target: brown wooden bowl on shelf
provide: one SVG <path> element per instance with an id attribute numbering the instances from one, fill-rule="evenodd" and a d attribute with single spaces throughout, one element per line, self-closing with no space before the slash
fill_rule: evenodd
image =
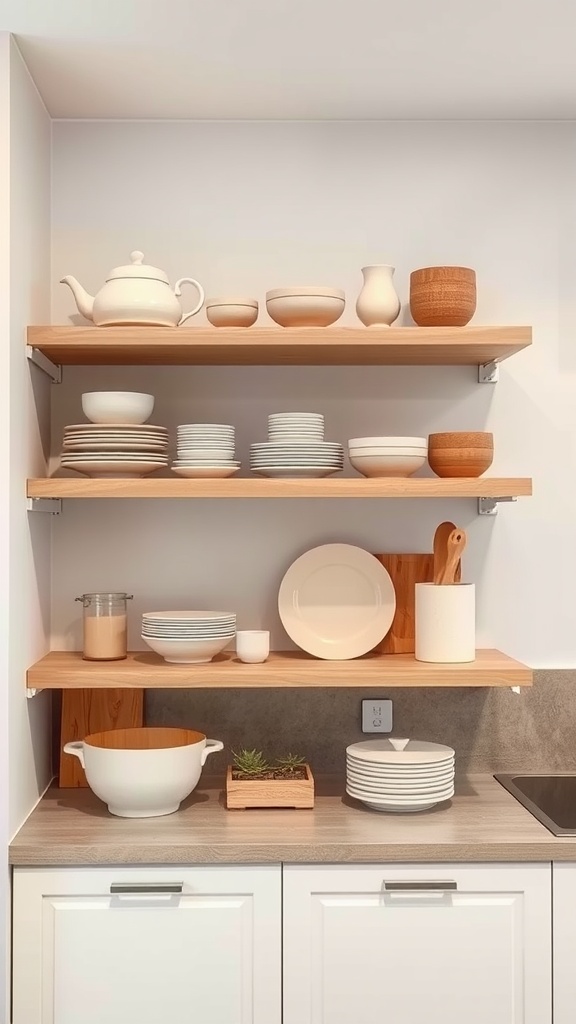
<path id="1" fill-rule="evenodd" d="M 493 433 L 484 431 L 454 431 L 452 432 L 439 432 L 430 434 L 428 441 L 429 449 L 437 450 L 443 448 L 447 449 L 468 448 L 488 449 L 493 453 Z"/>
<path id="2" fill-rule="evenodd" d="M 440 326 L 466 326 L 473 317 L 476 307 L 476 275 L 474 270 L 464 267 L 441 266 L 423 268 L 413 271 L 410 277 L 410 309 L 413 320 L 419 326 L 427 327 Z"/>
<path id="3" fill-rule="evenodd" d="M 493 460 L 493 435 L 488 432 L 446 432 L 429 435 L 428 463 L 438 477 L 454 477 L 477 478 L 489 469 Z"/>

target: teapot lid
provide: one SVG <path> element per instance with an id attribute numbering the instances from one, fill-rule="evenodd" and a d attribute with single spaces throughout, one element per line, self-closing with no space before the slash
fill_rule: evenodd
<path id="1" fill-rule="evenodd" d="M 155 267 L 143 263 L 144 255 L 141 251 L 136 250 L 130 253 L 131 264 L 117 267 L 111 271 L 106 280 L 108 281 L 123 278 L 132 278 L 151 279 L 160 281 L 169 285 L 168 277 L 166 273 Z"/>

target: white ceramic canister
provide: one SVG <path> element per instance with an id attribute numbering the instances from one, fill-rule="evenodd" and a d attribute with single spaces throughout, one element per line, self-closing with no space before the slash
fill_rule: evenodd
<path id="1" fill-rule="evenodd" d="M 397 318 L 400 312 L 401 305 L 393 281 L 395 268 L 389 265 L 374 265 L 361 268 L 365 283 L 356 302 L 356 311 L 359 318 L 366 327 L 383 327 L 390 326 Z"/>
<path id="2" fill-rule="evenodd" d="M 429 583 L 418 583 L 415 587 L 415 658 L 419 661 L 433 663 L 467 663 L 475 660 L 475 584 L 463 584 L 437 585 Z"/>

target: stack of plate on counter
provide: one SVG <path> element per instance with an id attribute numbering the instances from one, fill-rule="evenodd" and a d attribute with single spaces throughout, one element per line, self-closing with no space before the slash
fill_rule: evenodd
<path id="1" fill-rule="evenodd" d="M 251 444 L 250 469 L 258 475 L 275 478 L 318 478 L 328 476 L 343 469 L 343 445 L 324 441 L 324 416 L 317 413 L 305 413 L 289 412 L 269 415 L 269 442 Z"/>
<path id="2" fill-rule="evenodd" d="M 241 463 L 235 460 L 235 428 L 231 424 L 181 424 L 177 429 L 177 458 L 172 465 L 173 472 L 180 476 L 190 478 L 225 478 L 237 473 Z"/>
<path id="3" fill-rule="evenodd" d="M 170 663 L 201 664 L 209 662 L 229 644 L 236 632 L 236 615 L 232 613 L 213 611 L 159 611 L 142 614 L 142 638 L 152 650 L 163 657 L 165 661 Z"/>
<path id="4" fill-rule="evenodd" d="M 347 747 L 346 756 L 347 777 L 346 790 L 348 794 L 374 810 L 405 813 L 428 809 L 441 802 L 450 799 L 454 793 L 454 750 L 447 746 L 430 742 L 401 739 L 379 739 L 355 743 Z"/>
<path id="5" fill-rule="evenodd" d="M 86 423 L 66 426 L 64 430 L 63 450 L 61 457 L 61 466 L 94 478 L 128 478 L 145 476 L 168 465 L 168 431 L 165 427 L 146 424 L 102 424 Z"/>

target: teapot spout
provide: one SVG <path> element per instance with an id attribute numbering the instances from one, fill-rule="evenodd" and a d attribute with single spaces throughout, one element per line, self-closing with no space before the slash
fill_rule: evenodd
<path id="1" fill-rule="evenodd" d="M 63 278 L 60 282 L 69 286 L 74 296 L 78 310 L 86 319 L 93 321 L 93 315 L 94 297 L 87 292 L 74 277 L 69 275 Z"/>

